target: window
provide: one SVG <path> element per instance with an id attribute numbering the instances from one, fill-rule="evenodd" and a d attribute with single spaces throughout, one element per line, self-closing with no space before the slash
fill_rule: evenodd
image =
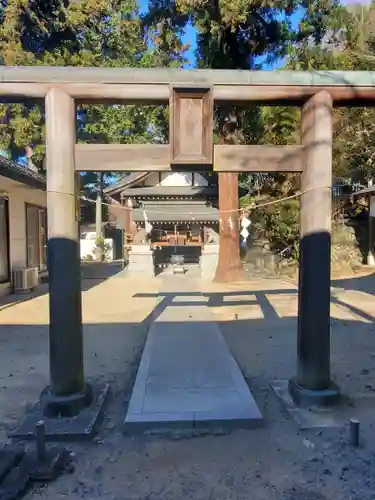
<path id="1" fill-rule="evenodd" d="M 26 228 L 27 250 L 27 267 L 36 267 L 42 270 L 46 268 L 46 213 L 45 209 L 35 206 L 26 204 Z"/>
<path id="2" fill-rule="evenodd" d="M 8 200 L 0 197 L 0 282 L 5 282 L 9 280 L 9 272 L 10 268 L 9 263 L 9 243 L 8 220 Z"/>

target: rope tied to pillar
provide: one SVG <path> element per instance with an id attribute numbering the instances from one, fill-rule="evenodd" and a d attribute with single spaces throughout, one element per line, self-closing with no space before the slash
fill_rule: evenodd
<path id="1" fill-rule="evenodd" d="M 285 202 L 286 201 L 298 198 L 310 192 L 323 189 L 328 189 L 333 190 L 333 186 L 322 186 L 316 188 L 308 189 L 303 191 L 299 191 L 294 194 L 259 204 L 253 203 L 247 206 L 235 209 L 219 210 L 221 214 L 229 213 L 243 215 L 257 209 L 266 207 Z M 83 195 L 58 191 L 48 190 L 49 193 L 63 194 L 76 197 L 83 201 L 96 204 L 96 200 L 93 200 Z M 137 210 L 137 208 L 130 208 L 119 203 L 114 204 L 110 203 L 101 202 L 101 205 L 122 210 Z M 179 212 L 180 215 L 190 216 L 194 221 L 196 216 L 203 215 L 207 215 L 207 212 L 194 212 L 194 216 L 190 210 L 185 212 Z M 147 213 L 152 214 L 170 214 L 170 212 L 151 209 L 147 208 Z M 145 210 L 142 206 L 139 210 Z"/>

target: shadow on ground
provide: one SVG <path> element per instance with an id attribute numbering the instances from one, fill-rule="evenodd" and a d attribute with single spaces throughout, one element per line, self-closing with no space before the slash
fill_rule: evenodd
<path id="1" fill-rule="evenodd" d="M 355 291 L 359 291 L 373 295 L 375 294 L 375 272 L 364 276 L 349 278 L 351 279 L 337 279 L 332 281 L 332 286 L 337 287 L 343 288 L 348 291 L 350 290 Z"/>
<path id="2" fill-rule="evenodd" d="M 126 272 L 121 261 L 114 261 L 116 262 L 104 263 L 98 263 L 94 262 L 90 263 L 81 263 L 81 289 L 83 292 L 88 290 L 117 275 L 123 277 Z M 0 298 L 0 311 L 8 307 L 10 307 L 20 302 L 33 299 L 47 294 L 49 290 L 48 285 L 48 275 L 43 276 L 41 284 L 36 288 L 30 292 L 13 294 Z"/>
<path id="3" fill-rule="evenodd" d="M 345 500 L 369 500 L 374 498 L 375 478 L 373 426 L 375 383 L 375 341 L 373 317 L 367 313 L 357 320 L 332 318 L 332 372 L 341 389 L 351 397 L 350 404 L 342 409 L 345 419 L 354 416 L 361 420 L 362 447 L 353 450 L 348 444 L 346 427 L 333 430 L 300 432 L 286 414 L 269 388 L 269 383 L 276 378 L 290 378 L 295 372 L 296 330 L 297 326 L 296 315 L 280 317 L 280 304 L 296 300 L 296 289 L 273 289 L 209 293 L 162 293 L 162 301 L 139 323 L 101 323 L 84 325 L 85 353 L 85 371 L 88 378 L 109 382 L 113 392 L 100 436 L 90 445 L 73 445 L 77 463 L 75 475 L 63 477 L 45 489 L 34 491 L 27 498 L 112 499 L 147 500 L 329 500 L 334 498 Z M 203 304 L 194 297 L 205 297 L 225 338 L 249 384 L 265 418 L 265 427 L 254 431 L 240 431 L 214 436 L 210 435 L 192 439 L 178 433 L 168 436 L 123 436 L 122 425 L 149 326 L 166 308 L 175 305 L 197 306 Z M 3 358 L 0 364 L 0 414 L 3 433 L 18 422 L 26 408 L 38 398 L 40 391 L 48 381 L 48 327 L 44 325 L 30 326 L 0 326 L 0 341 Z M 239 304 L 244 308 L 236 316 L 229 308 Z M 359 306 L 353 311 L 345 302 L 346 313 L 358 315 Z M 254 317 L 245 317 L 245 310 L 256 310 Z M 139 293 L 135 296 L 140 299 L 156 295 Z"/>

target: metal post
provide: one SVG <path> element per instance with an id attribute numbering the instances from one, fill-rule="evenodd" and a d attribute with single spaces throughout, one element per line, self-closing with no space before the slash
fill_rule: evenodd
<path id="1" fill-rule="evenodd" d="M 95 214 L 96 228 L 96 242 L 95 255 L 96 261 L 100 262 L 102 260 L 102 256 L 103 252 L 101 247 L 100 244 L 100 240 L 102 237 L 102 206 L 101 193 L 99 189 L 97 193 L 95 208 L 96 212 Z"/>
<path id="2" fill-rule="evenodd" d="M 350 419 L 349 437 L 349 441 L 352 446 L 357 447 L 359 446 L 360 438 L 360 424 L 359 420 L 355 419 Z"/>
<path id="3" fill-rule="evenodd" d="M 46 430 L 44 421 L 38 421 L 36 425 L 35 434 L 36 439 L 36 443 L 37 459 L 42 462 L 46 459 L 47 452 L 46 454 L 45 432 Z"/>
<path id="4" fill-rule="evenodd" d="M 289 388 L 295 403 L 303 406 L 328 405 L 337 402 L 340 390 L 331 382 L 330 373 L 330 278 L 332 179 L 332 100 L 328 92 L 322 91 L 310 99 L 302 108 L 302 142 L 305 147 L 305 161 L 304 170 L 301 177 L 300 232 L 299 295 L 297 361 L 297 375 L 295 380 L 290 381 Z"/>
<path id="5" fill-rule="evenodd" d="M 102 181 L 103 173 L 101 173 L 98 178 L 97 195 L 96 199 L 95 212 L 96 234 L 96 251 L 95 253 L 96 259 L 99 263 L 103 257 L 103 249 L 99 244 L 99 240 L 103 237 L 102 216 L 102 186 L 103 182 Z"/>
<path id="6" fill-rule="evenodd" d="M 80 271 L 80 260 L 79 237 L 75 195 L 76 191 L 76 181 L 74 152 L 76 140 L 76 111 L 73 99 L 59 88 L 51 88 L 46 97 L 46 133 L 47 179 L 48 243 L 48 253 L 50 316 L 50 373 L 51 385 L 42 392 L 41 401 L 44 414 L 48 416 L 70 416 L 76 414 L 85 406 L 90 404 L 92 397 L 90 388 L 84 383 Z"/>

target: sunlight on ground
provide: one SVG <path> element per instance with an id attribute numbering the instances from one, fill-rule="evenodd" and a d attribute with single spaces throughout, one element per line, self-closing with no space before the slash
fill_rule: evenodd
<path id="1" fill-rule="evenodd" d="M 208 297 L 200 296 L 193 296 L 195 295 L 189 296 L 180 296 L 176 295 L 171 302 L 176 303 L 181 303 L 179 302 L 188 303 L 200 303 L 204 304 L 208 303 L 209 298 Z"/>
<path id="2" fill-rule="evenodd" d="M 223 306 L 210 308 L 213 313 L 216 321 L 224 321 L 237 320 L 264 319 L 264 315 L 260 306 L 255 304 L 253 305 L 246 305 L 238 304 L 240 305 Z"/>
<path id="3" fill-rule="evenodd" d="M 267 278 L 263 279 L 258 278 L 248 282 L 232 284 L 223 284 L 201 281 L 197 282 L 199 290 L 203 295 L 175 295 L 171 300 L 171 304 L 165 309 L 161 306 L 159 320 L 170 321 L 190 321 L 189 304 L 197 304 L 208 305 L 216 321 L 247 320 L 272 320 L 297 317 L 298 296 L 296 286 L 281 280 Z M 161 280 L 136 277 L 136 279 L 108 279 L 82 293 L 83 323 L 89 324 L 102 323 L 140 323 L 148 318 L 158 305 L 165 300 L 163 294 L 158 295 Z M 338 288 L 332 292 L 331 315 L 332 319 L 348 320 L 369 323 L 375 318 L 375 305 L 374 296 L 368 293 Z M 5 325 L 43 325 L 49 322 L 49 304 L 48 295 L 46 294 L 26 301 L 20 302 L 0 310 L 0 324 Z M 207 316 L 202 315 L 202 321 L 208 321 Z M 144 296 L 137 297 L 137 293 Z"/>

